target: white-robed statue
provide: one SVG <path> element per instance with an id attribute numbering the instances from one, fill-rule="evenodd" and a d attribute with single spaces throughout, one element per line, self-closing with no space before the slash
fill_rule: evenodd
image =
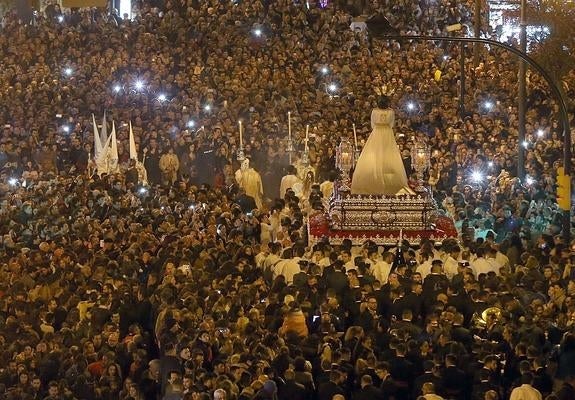
<path id="1" fill-rule="evenodd" d="M 235 177 L 236 181 L 240 187 L 244 189 L 247 195 L 253 197 L 259 210 L 261 209 L 263 204 L 263 187 L 261 177 L 259 173 L 254 169 L 249 166 L 249 159 L 246 158 L 241 164 L 241 167 L 235 173 Z"/>
<path id="2" fill-rule="evenodd" d="M 395 116 L 393 110 L 389 108 L 389 98 L 382 95 L 378 101 L 378 107 L 372 111 L 371 118 L 372 131 L 366 143 L 356 164 L 352 179 L 351 190 L 352 194 L 375 195 L 394 195 L 402 193 L 414 193 L 409 187 L 406 173 L 400 152 L 394 136 L 393 127 Z"/>

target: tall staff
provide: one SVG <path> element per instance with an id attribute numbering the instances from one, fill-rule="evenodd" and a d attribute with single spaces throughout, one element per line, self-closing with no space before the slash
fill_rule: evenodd
<path id="1" fill-rule="evenodd" d="M 289 163 L 291 166 L 292 162 L 293 144 L 292 140 L 291 129 L 291 111 L 289 111 L 288 114 L 288 140 L 287 149 L 289 156 Z"/>
<path id="2" fill-rule="evenodd" d="M 243 128 L 242 121 L 240 120 L 238 121 L 239 129 L 239 148 L 237 154 L 237 160 L 241 162 L 245 159 L 245 156 L 243 146 Z"/>

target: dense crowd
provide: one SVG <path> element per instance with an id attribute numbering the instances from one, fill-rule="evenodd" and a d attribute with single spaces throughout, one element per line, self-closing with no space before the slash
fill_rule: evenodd
<path id="1" fill-rule="evenodd" d="M 468 48 L 466 114 L 458 110 L 459 48 L 443 44 L 384 41 L 350 28 L 359 6 L 321 1 L 321 6 L 285 0 L 276 2 L 188 2 L 142 3 L 134 21 L 113 19 L 92 10 L 64 13 L 52 6 L 26 26 L 10 15 L 4 17 L 0 39 L 1 120 L 5 124 L 0 136 L 0 229 L 3 254 L 0 260 L 0 396 L 7 399 L 235 399 L 397 400 L 436 399 L 486 400 L 544 398 L 566 400 L 575 398 L 575 323 L 573 248 L 555 236 L 560 227 L 554 194 L 555 175 L 563 147 L 547 85 L 535 74 L 530 75 L 526 143 L 517 143 L 516 60 L 494 48 L 483 50 L 481 64 L 474 66 Z M 306 243 L 305 217 L 335 175 L 334 153 L 341 136 L 353 140 L 353 123 L 362 144 L 369 133 L 369 114 L 380 91 L 392 92 L 398 140 L 409 172 L 412 144 L 425 140 L 431 148 L 431 163 L 426 179 L 444 212 L 453 217 L 461 234 L 459 242 L 424 243 L 416 250 L 402 242 L 405 263 L 392 266 L 396 249 L 385 249 L 368 242 L 361 246 Z M 472 19 L 467 3 L 400 1 L 363 4 L 369 12 L 381 11 L 392 25 L 404 33 L 444 33 L 448 25 Z M 113 174 L 94 175 L 92 112 L 100 122 L 104 110 L 117 127 L 121 172 Z M 255 199 L 237 186 L 239 138 L 237 120 L 244 123 L 243 148 L 262 180 L 263 198 Z M 292 163 L 299 166 L 308 124 L 310 167 L 302 177 L 288 164 L 288 111 L 295 145 Z M 128 121 L 132 121 L 140 159 L 147 168 L 148 185 L 143 185 L 128 158 Z M 517 146 L 527 146 L 526 181 L 515 179 Z M 575 87 L 573 71 L 566 79 L 569 88 Z"/>

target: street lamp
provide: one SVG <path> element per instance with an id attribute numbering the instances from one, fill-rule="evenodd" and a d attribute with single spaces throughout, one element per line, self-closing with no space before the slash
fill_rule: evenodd
<path id="1" fill-rule="evenodd" d="M 526 124 L 526 62 L 522 59 L 519 64 L 518 87 L 518 139 L 520 143 L 525 140 L 526 130 L 525 126 Z M 520 40 L 521 52 L 526 55 L 527 52 L 526 15 L 526 0 L 521 0 L 520 9 Z M 519 146 L 517 164 L 517 174 L 520 180 L 524 181 L 525 175 L 525 168 L 524 164 L 525 156 L 525 149 Z"/>
<path id="2" fill-rule="evenodd" d="M 563 158 L 564 174 L 570 177 L 572 168 L 571 157 L 572 150 L 570 124 L 570 120 L 566 98 L 551 75 L 542 66 L 524 52 L 504 43 L 493 40 L 481 38 L 457 37 L 433 36 L 408 36 L 393 34 L 382 33 L 377 31 L 378 28 L 377 24 L 370 26 L 368 23 L 368 28 L 375 37 L 386 40 L 411 41 L 429 41 L 458 42 L 462 44 L 467 43 L 479 43 L 490 46 L 504 49 L 519 57 L 523 61 L 527 63 L 540 74 L 547 83 L 559 107 L 559 118 L 562 124 L 563 136 Z M 565 243 L 570 243 L 571 234 L 570 230 L 571 226 L 571 213 L 570 209 L 563 210 L 562 227 L 562 235 Z M 522 149 L 520 145 L 518 152 L 521 154 Z M 462 74 L 462 78 L 466 75 Z"/>

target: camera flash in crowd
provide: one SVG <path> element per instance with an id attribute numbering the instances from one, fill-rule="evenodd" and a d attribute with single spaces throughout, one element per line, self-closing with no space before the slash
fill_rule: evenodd
<path id="1" fill-rule="evenodd" d="M 138 190 L 141 195 L 142 193 L 142 195 L 147 193 L 148 191 L 148 189 L 144 187 L 140 187 L 142 188 L 138 188 L 140 189 Z"/>
<path id="2" fill-rule="evenodd" d="M 493 102 L 489 101 L 485 101 L 484 104 L 485 109 L 490 110 L 493 108 Z"/>
<path id="3" fill-rule="evenodd" d="M 62 128 L 62 129 L 65 133 L 69 133 L 70 131 L 70 127 L 68 125 L 64 125 Z"/>
<path id="4" fill-rule="evenodd" d="M 446 61 L 450 58 L 449 57 L 448 55 L 443 55 L 443 60 Z"/>
<path id="5" fill-rule="evenodd" d="M 334 83 L 330 83 L 328 86 L 328 91 L 332 93 L 336 92 L 337 90 L 337 85 Z"/>
<path id="6" fill-rule="evenodd" d="M 191 120 L 190 119 L 187 123 L 187 127 L 189 128 L 193 128 L 195 125 L 195 121 Z"/>
<path id="7" fill-rule="evenodd" d="M 526 150 L 529 146 L 529 142 L 527 141 L 523 141 L 522 144 L 522 145 Z"/>
<path id="8" fill-rule="evenodd" d="M 537 137 L 541 138 L 543 137 L 545 133 L 543 129 L 539 129 L 538 131 L 537 129 Z"/>
<path id="9" fill-rule="evenodd" d="M 407 103 L 407 109 L 410 111 L 414 111 L 416 108 L 416 106 L 414 102 L 411 101 Z"/>
<path id="10" fill-rule="evenodd" d="M 64 21 L 64 16 L 60 15 L 57 17 L 57 19 L 59 23 L 63 23 Z"/>
<path id="11" fill-rule="evenodd" d="M 322 67 L 321 67 L 320 71 L 323 75 L 327 75 L 329 72 L 329 71 L 328 67 L 324 66 Z"/>
<path id="12" fill-rule="evenodd" d="M 211 106 L 208 104 L 207 103 L 204 107 L 205 112 L 206 111 L 210 111 L 211 110 Z"/>
<path id="13" fill-rule="evenodd" d="M 474 171 L 473 173 L 472 171 L 471 177 L 472 181 L 476 183 L 482 182 L 484 177 L 482 173 L 478 171 Z"/>
<path id="14" fill-rule="evenodd" d="M 259 28 L 255 28 L 253 32 L 256 37 L 261 37 L 262 35 L 262 30 Z"/>
<path id="15" fill-rule="evenodd" d="M 13 177 L 12 177 L 8 179 L 8 182 L 10 186 L 16 186 L 16 185 L 18 182 L 17 178 Z"/>
<path id="16" fill-rule="evenodd" d="M 66 68 L 65 68 L 64 72 L 66 76 L 71 76 L 73 72 L 72 68 L 68 67 Z"/>
<path id="17" fill-rule="evenodd" d="M 115 85 L 113 89 L 115 93 L 119 93 L 121 90 L 121 86 L 119 85 Z"/>
<path id="18" fill-rule="evenodd" d="M 159 100 L 157 101 L 163 102 L 167 100 L 167 96 L 164 94 L 159 94 L 157 98 Z"/>
<path id="19" fill-rule="evenodd" d="M 533 185 L 531 184 L 535 183 L 535 181 L 532 177 L 528 176 L 526 178 L 526 183 L 528 186 Z"/>
<path id="20" fill-rule="evenodd" d="M 488 167 L 491 168 L 493 168 L 494 164 L 493 161 L 489 161 L 488 163 Z"/>
<path id="21" fill-rule="evenodd" d="M 139 80 L 138 79 L 135 83 L 135 88 L 138 90 L 142 90 L 144 88 L 144 84 L 143 81 Z"/>

